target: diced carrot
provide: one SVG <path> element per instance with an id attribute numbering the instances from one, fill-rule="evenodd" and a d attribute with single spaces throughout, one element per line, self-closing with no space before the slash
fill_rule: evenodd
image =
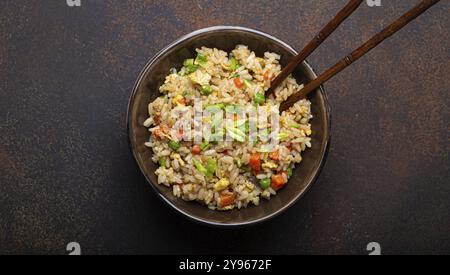
<path id="1" fill-rule="evenodd" d="M 162 139 L 164 136 L 164 135 L 169 133 L 170 132 L 170 128 L 165 124 L 161 124 L 160 127 L 153 132 L 154 137 L 158 139 Z"/>
<path id="2" fill-rule="evenodd" d="M 225 207 L 233 204 L 235 200 L 235 194 L 233 193 L 227 193 L 225 194 L 221 194 L 220 197 L 220 203 L 219 203 L 221 208 L 223 208 Z"/>
<path id="3" fill-rule="evenodd" d="M 233 116 L 233 120 L 236 121 L 240 118 L 239 117 L 238 114 L 234 113 Z"/>
<path id="4" fill-rule="evenodd" d="M 269 71 L 266 71 L 264 75 L 264 79 L 265 81 L 269 80 Z"/>
<path id="5" fill-rule="evenodd" d="M 244 84 L 239 77 L 235 77 L 237 78 L 234 78 L 234 83 L 237 88 L 241 89 L 244 85 Z"/>
<path id="6" fill-rule="evenodd" d="M 153 134 L 156 139 L 162 139 L 162 133 L 161 129 L 155 129 L 157 130 L 153 131 Z"/>
<path id="7" fill-rule="evenodd" d="M 249 161 L 249 165 L 255 172 L 259 172 L 261 169 L 261 159 L 260 161 L 261 154 L 257 152 L 252 154 Z"/>
<path id="8" fill-rule="evenodd" d="M 195 155 L 199 155 L 201 153 L 201 149 L 199 145 L 194 145 L 192 149 L 192 154 Z"/>
<path id="9" fill-rule="evenodd" d="M 271 179 L 272 187 L 275 189 L 273 190 L 278 190 L 282 188 L 287 182 L 287 180 L 288 176 L 286 172 L 281 172 L 283 173 L 277 174 L 272 176 L 272 181 Z"/>
<path id="10" fill-rule="evenodd" d="M 273 160 L 274 160 L 278 161 L 280 157 L 279 152 L 279 150 L 275 150 L 277 151 L 274 151 L 270 153 L 269 152 L 269 157 Z"/>

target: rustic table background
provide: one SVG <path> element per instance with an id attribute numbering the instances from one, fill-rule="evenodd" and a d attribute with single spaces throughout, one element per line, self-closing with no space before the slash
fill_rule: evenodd
<path id="1" fill-rule="evenodd" d="M 306 196 L 287 212 L 267 223 L 254 227 L 230 230 L 212 229 L 197 225 L 174 213 L 158 199 L 135 165 L 128 147 L 125 116 L 131 89 L 141 69 L 150 57 L 173 40 L 196 29 L 216 25 L 239 25 L 262 30 L 278 37 L 299 49 L 345 4 L 345 0 L 263 1 L 118 1 L 82 0 L 82 7 L 69 8 L 64 1 L 24 1 L 2 0 L 0 7 L 0 253 L 48 253 L 65 254 L 66 243 L 78 241 L 84 253 L 257 253 L 367 254 L 366 245 L 373 241 L 381 243 L 382 253 L 450 253 L 450 196 L 449 174 L 450 0 L 442 2 L 326 85 L 333 111 L 332 144 L 327 163 L 319 179 Z M 371 7 L 365 5 L 352 16 L 308 59 L 318 72 L 322 71 L 420 1 L 382 1 L 382 7 Z"/>

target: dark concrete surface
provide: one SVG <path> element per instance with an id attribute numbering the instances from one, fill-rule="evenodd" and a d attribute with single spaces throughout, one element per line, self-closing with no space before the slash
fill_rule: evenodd
<path id="1" fill-rule="evenodd" d="M 149 253 L 216 253 L 298 254 L 366 254 L 366 244 L 379 241 L 384 254 L 450 253 L 449 115 L 450 59 L 450 1 L 445 0 L 325 85 L 333 108 L 332 144 L 327 163 L 318 181 L 305 197 L 284 214 L 269 222 L 255 227 L 232 230 L 213 229 L 197 225 L 174 213 L 157 198 L 134 163 L 127 144 L 126 118 L 127 102 L 134 82 L 146 61 L 168 43 L 193 30 L 214 25 L 237 25 L 259 29 L 276 36 L 300 49 L 347 1 L 316 0 L 292 1 L 119 1 L 83 0 L 80 8 L 69 8 L 64 1 L 45 1 L 3 0 L 0 4 L 0 254 L 64 254 L 67 243 L 75 241 L 80 243 L 84 254 Z M 365 5 L 353 15 L 308 59 L 317 71 L 321 72 L 419 1 L 382 1 L 382 7 L 369 8 Z"/>

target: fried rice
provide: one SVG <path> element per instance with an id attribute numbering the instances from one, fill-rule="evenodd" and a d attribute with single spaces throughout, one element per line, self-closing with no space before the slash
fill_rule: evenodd
<path id="1" fill-rule="evenodd" d="M 263 93 L 270 87 L 270 83 L 281 70 L 279 62 L 280 56 L 274 53 L 266 52 L 263 57 L 258 57 L 246 45 L 238 45 L 230 54 L 222 50 L 203 47 L 196 50 L 195 58 L 185 60 L 182 69 L 173 68 L 159 89 L 160 96 L 148 105 L 149 118 L 143 123 L 149 130 L 149 141 L 144 144 L 153 150 L 153 162 L 160 164 L 156 172 L 158 183 L 173 189 L 173 195 L 187 201 L 197 201 L 214 210 L 227 210 L 244 208 L 250 204 L 259 205 L 260 198 L 269 199 L 285 186 L 292 175 L 292 171 L 302 160 L 302 152 L 311 146 L 311 102 L 306 99 L 300 101 L 279 116 L 278 120 L 269 120 L 263 124 L 259 118 L 251 120 L 250 114 L 259 114 L 258 110 L 276 108 L 288 97 L 303 87 L 291 75 L 266 99 Z M 198 108 L 209 108 L 226 111 L 235 128 L 219 127 L 212 115 L 203 115 L 200 121 L 192 120 Z M 212 129 L 216 135 L 225 140 L 215 140 L 211 134 L 205 134 L 205 128 Z M 190 121 L 190 128 L 176 128 L 177 123 Z M 250 125 L 256 127 L 256 135 L 251 135 Z M 249 112 L 237 112 L 240 106 Z M 273 135 L 275 122 L 278 122 L 277 131 Z M 270 139 L 277 141 L 269 148 Z M 240 128 L 235 126 L 240 123 Z"/>

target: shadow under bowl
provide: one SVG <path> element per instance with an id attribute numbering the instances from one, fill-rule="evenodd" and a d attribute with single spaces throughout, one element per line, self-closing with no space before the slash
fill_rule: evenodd
<path id="1" fill-rule="evenodd" d="M 222 227 L 232 227 L 256 224 L 270 219 L 292 206 L 311 186 L 318 176 L 326 158 L 330 137 L 330 109 L 323 87 L 310 94 L 309 99 L 312 103 L 312 113 L 314 117 L 311 121 L 313 133 L 312 138 L 312 147 L 302 153 L 303 161 L 297 165 L 287 185 L 269 200 L 261 199 L 259 206 L 250 205 L 245 209 L 226 211 L 214 211 L 196 202 L 187 202 L 172 195 L 172 189 L 158 184 L 154 171 L 159 167 L 152 160 L 152 150 L 143 144 L 149 139 L 149 133 L 147 128 L 143 126 L 143 122 L 148 118 L 148 104 L 159 96 L 159 90 L 171 68 L 182 68 L 183 60 L 194 57 L 195 49 L 203 46 L 220 49 L 229 52 L 239 44 L 246 45 L 259 56 L 263 56 L 264 52 L 268 51 L 277 53 L 281 55 L 280 64 L 284 67 L 297 53 L 293 48 L 280 40 L 268 34 L 248 28 L 225 26 L 218 26 L 195 31 L 170 44 L 152 58 L 147 64 L 141 73 L 134 87 L 129 103 L 127 120 L 130 145 L 132 152 L 137 163 L 147 180 L 160 197 L 176 211 L 193 220 L 208 225 Z M 310 66 L 305 62 L 294 71 L 293 75 L 300 83 L 306 83 L 317 77 Z"/>

